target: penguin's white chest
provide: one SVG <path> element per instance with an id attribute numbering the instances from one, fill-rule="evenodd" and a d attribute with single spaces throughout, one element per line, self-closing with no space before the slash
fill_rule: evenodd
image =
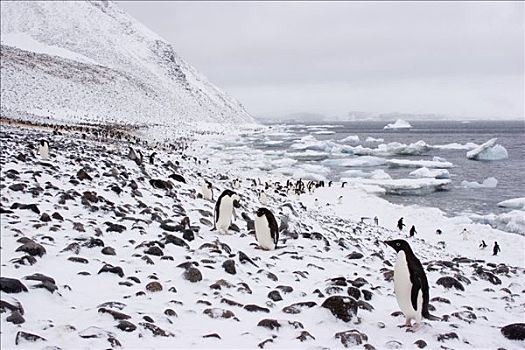
<path id="1" fill-rule="evenodd" d="M 410 275 L 405 253 L 401 250 L 398 254 L 395 266 L 394 275 L 394 288 L 398 304 L 406 318 L 415 319 L 419 321 L 421 320 L 422 292 L 419 290 L 418 297 L 418 311 L 415 310 L 412 305 L 411 300 L 412 283 L 410 280 Z"/>
<path id="2" fill-rule="evenodd" d="M 231 223 L 231 220 L 233 212 L 233 204 L 231 201 L 223 199 L 219 207 L 219 211 L 217 220 L 216 224 L 216 228 L 225 232 L 227 232 Z"/>
<path id="3" fill-rule="evenodd" d="M 213 195 L 212 191 L 213 190 L 206 185 L 208 184 L 202 184 L 201 188 L 202 192 L 203 198 L 208 200 L 212 200 Z"/>
<path id="4" fill-rule="evenodd" d="M 268 201 L 267 195 L 263 192 L 261 194 L 260 192 L 259 199 L 260 203 L 264 205 L 267 205 Z"/>
<path id="5" fill-rule="evenodd" d="M 39 150 L 39 154 L 43 160 L 44 158 L 46 161 L 49 157 L 49 149 L 47 144 L 42 145 L 44 146 L 40 146 Z"/>
<path id="6" fill-rule="evenodd" d="M 264 215 L 260 217 L 258 216 L 255 217 L 255 228 L 256 238 L 261 248 L 267 250 L 271 250 L 275 249 L 275 244 L 271 236 L 271 232 L 268 221 Z"/>

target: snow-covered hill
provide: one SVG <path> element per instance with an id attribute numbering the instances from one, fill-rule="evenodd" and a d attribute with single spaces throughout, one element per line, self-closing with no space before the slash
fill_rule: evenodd
<path id="1" fill-rule="evenodd" d="M 227 123 L 254 122 L 239 102 L 224 93 L 177 55 L 172 45 L 130 16 L 116 4 L 107 1 L 65 2 L 1 2 L 1 70 L 2 116 L 22 117 L 30 115 L 70 121 L 78 121 L 176 125 L 180 122 L 202 121 Z"/>

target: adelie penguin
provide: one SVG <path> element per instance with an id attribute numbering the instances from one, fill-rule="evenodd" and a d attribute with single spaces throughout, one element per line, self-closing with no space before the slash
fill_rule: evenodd
<path id="1" fill-rule="evenodd" d="M 409 327 L 413 331 L 417 330 L 421 325 L 422 318 L 433 320 L 440 319 L 430 314 L 428 309 L 429 303 L 429 288 L 428 281 L 423 266 L 412 250 L 409 244 L 404 240 L 391 240 L 384 242 L 397 252 L 397 258 L 394 271 L 394 289 L 398 304 L 406 319 L 404 326 Z M 413 327 L 411 320 L 417 321 Z"/>
<path id="2" fill-rule="evenodd" d="M 259 193 L 259 200 L 262 205 L 267 205 L 268 201 L 268 198 L 266 194 L 262 189 Z"/>
<path id="3" fill-rule="evenodd" d="M 240 199 L 239 195 L 234 192 L 230 190 L 224 190 L 219 197 L 215 205 L 214 217 L 215 227 L 218 231 L 221 231 L 226 234 L 228 233 L 228 230 L 231 224 L 234 208 L 240 208 Z"/>
<path id="4" fill-rule="evenodd" d="M 255 221 L 255 232 L 257 241 L 261 249 L 266 250 L 272 250 L 276 249 L 279 237 L 278 226 L 277 222 L 274 216 L 271 211 L 266 208 L 260 208 L 254 213 L 256 214 Z"/>
<path id="5" fill-rule="evenodd" d="M 213 189 L 212 185 L 209 181 L 205 180 L 204 180 L 201 186 L 202 194 L 203 198 L 207 200 L 213 200 Z"/>
<path id="6" fill-rule="evenodd" d="M 44 160 L 48 160 L 49 158 L 49 144 L 47 140 L 41 140 L 40 143 L 39 149 L 39 153 L 40 157 Z"/>

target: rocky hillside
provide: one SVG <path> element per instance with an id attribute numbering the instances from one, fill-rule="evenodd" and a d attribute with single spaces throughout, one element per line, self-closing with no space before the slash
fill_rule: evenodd
<path id="1" fill-rule="evenodd" d="M 179 56 L 172 45 L 131 17 L 115 3 L 104 1 L 52 1 L 15 1 L 2 3 L 1 20 L 1 90 L 2 98 L 1 111 L 3 116 L 20 118 L 37 117 L 66 121 L 108 122 L 126 124 L 153 124 L 176 125 L 182 122 L 204 121 L 226 123 L 253 122 L 252 118 L 237 101 L 212 84 Z"/>
<path id="2" fill-rule="evenodd" d="M 450 237 L 436 245 L 419 238 L 411 239 L 410 244 L 423 263 L 430 283 L 431 310 L 441 321 L 427 321 L 415 334 L 397 327 L 404 322 L 393 293 L 393 274 L 394 252 L 381 242 L 400 235 L 386 228 L 327 215 L 311 206 L 306 197 L 299 200 L 272 194 L 268 207 L 275 213 L 280 225 L 279 249 L 270 252 L 258 249 L 253 232 L 253 211 L 259 206 L 251 180 L 244 179 L 238 191 L 242 198 L 242 206 L 228 236 L 212 231 L 213 203 L 198 197 L 203 178 L 214 183 L 215 195 L 232 186 L 233 170 L 209 168 L 204 153 L 194 158 L 201 146 L 178 140 L 163 148 L 136 147 L 145 155 L 158 152 L 153 165 L 147 159 L 140 165 L 128 158 L 130 137 L 125 134 L 112 135 L 105 131 L 54 132 L 50 130 L 3 126 L 1 136 L 1 281 L 1 349 L 57 347 L 62 348 L 190 348 L 339 348 L 343 347 L 460 349 L 467 348 L 524 348 L 523 336 L 524 269 L 508 263 L 488 262 L 471 249 L 463 257 L 452 254 L 445 248 L 461 238 Z M 36 144 L 41 137 L 51 140 L 51 159 L 42 161 L 36 154 Z"/>

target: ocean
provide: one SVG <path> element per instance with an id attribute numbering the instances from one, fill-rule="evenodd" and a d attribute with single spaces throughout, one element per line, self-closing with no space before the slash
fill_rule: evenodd
<path id="1" fill-rule="evenodd" d="M 273 129 L 287 131 L 268 135 L 262 134 L 246 143 L 251 147 L 266 152 L 291 152 L 290 147 L 304 136 L 311 135 L 320 141 L 338 141 L 352 135 L 358 135 L 363 147 L 374 148 L 380 143 L 363 142 L 369 137 L 385 139 L 382 143 L 396 142 L 408 144 L 421 140 L 430 145 L 444 145 L 454 143 L 464 144 L 471 143 L 481 144 L 492 138 L 497 137 L 498 143 L 505 147 L 509 155 L 508 159 L 495 161 L 474 161 L 466 158 L 467 149 L 432 149 L 422 155 L 406 156 L 397 155 L 383 157 L 389 159 L 432 160 L 435 155 L 455 164 L 453 168 L 449 169 L 452 183 L 448 191 L 433 192 L 425 195 L 383 195 L 388 201 L 405 205 L 416 205 L 441 208 L 448 215 L 501 213 L 510 209 L 497 207 L 497 203 L 507 199 L 525 197 L 525 123 L 521 121 L 473 121 L 469 122 L 451 121 L 410 121 L 412 129 L 384 130 L 385 122 L 371 121 L 342 122 L 311 124 L 298 123 L 280 124 L 267 124 Z M 339 180 L 342 172 L 350 169 L 317 160 L 301 160 L 299 157 L 297 165 L 302 166 L 308 165 L 328 167 L 329 171 L 325 174 L 327 178 L 335 181 Z M 389 168 L 383 165 L 372 167 L 352 167 L 351 169 L 369 171 L 376 169 L 382 169 L 395 179 L 410 178 L 409 173 L 415 168 Z M 461 186 L 462 180 L 482 182 L 489 177 L 495 177 L 498 181 L 496 188 L 466 188 Z"/>

